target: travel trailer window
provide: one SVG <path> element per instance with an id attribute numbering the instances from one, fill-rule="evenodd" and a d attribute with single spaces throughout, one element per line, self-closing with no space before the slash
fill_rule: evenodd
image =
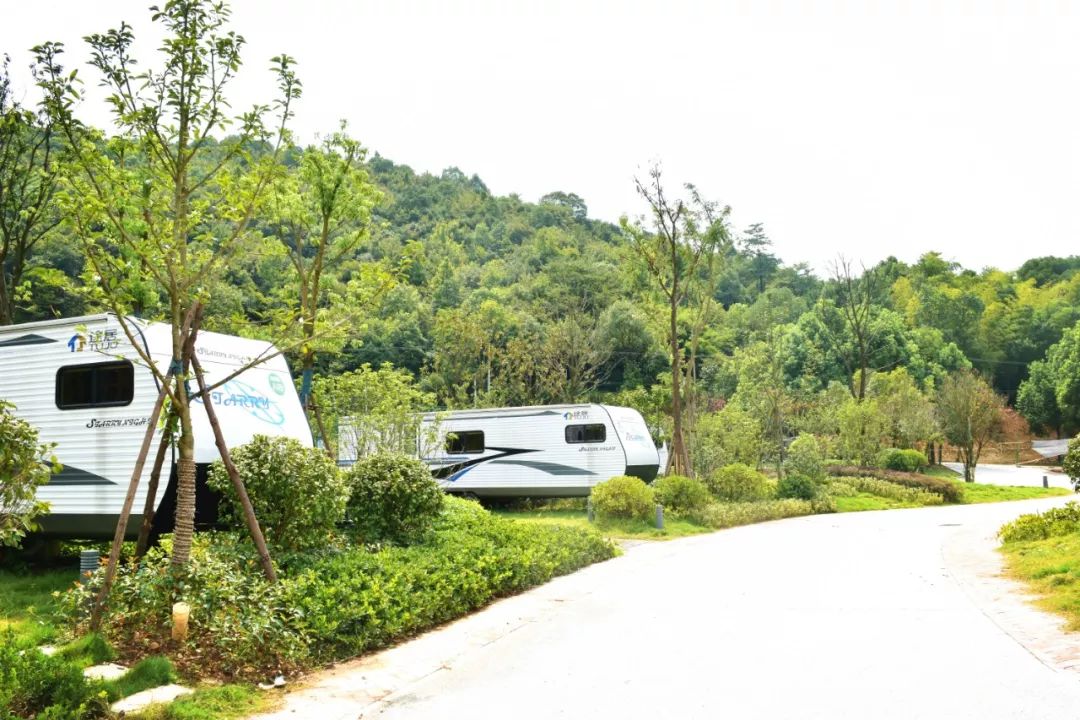
<path id="1" fill-rule="evenodd" d="M 446 449 L 447 453 L 480 453 L 484 452 L 485 447 L 483 431 L 452 431 L 453 435 L 447 438 Z"/>
<path id="2" fill-rule="evenodd" d="M 606 441 L 606 426 L 603 424 L 586 424 L 584 425 L 568 425 L 565 429 L 565 438 L 566 442 L 571 444 L 584 443 L 597 443 Z"/>
<path id="3" fill-rule="evenodd" d="M 126 406 L 132 402 L 134 389 L 134 374 L 133 365 L 128 361 L 115 361 L 111 362 L 77 365 L 61 367 L 57 372 L 55 398 L 57 407 L 62 410 L 118 406 Z"/>

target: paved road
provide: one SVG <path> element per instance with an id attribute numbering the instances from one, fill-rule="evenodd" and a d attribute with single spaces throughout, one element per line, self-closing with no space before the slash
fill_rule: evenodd
<path id="1" fill-rule="evenodd" d="M 1042 487 L 1042 477 L 1046 476 L 1050 487 L 1057 487 L 1073 489 L 1070 478 L 1061 472 L 1054 472 L 1047 468 L 1035 466 L 1023 466 L 992 464 L 978 464 L 975 469 L 975 482 L 985 484 Z M 943 464 L 956 472 L 963 474 L 963 464 L 947 462 Z"/>
<path id="2" fill-rule="evenodd" d="M 683 540 L 634 546 L 622 557 L 556 581 L 400 647 L 337 670 L 293 697 L 279 718 L 481 719 L 562 718 L 837 718 L 880 719 L 1027 718 L 1076 720 L 1080 715 L 1080 673 L 1050 667 L 1003 630 L 1010 612 L 1032 612 L 1010 596 L 992 609 L 971 592 L 972 568 L 995 562 L 989 539 L 1000 523 L 1020 513 L 1062 503 L 1055 499 L 1015 503 L 819 516 L 746 527 Z M 1080 641 L 1067 638 L 1057 648 L 1080 659 Z M 1041 631 L 1057 635 L 1051 619 Z"/>

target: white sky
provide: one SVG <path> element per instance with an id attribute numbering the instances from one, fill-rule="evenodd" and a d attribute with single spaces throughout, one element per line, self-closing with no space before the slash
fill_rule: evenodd
<path id="1" fill-rule="evenodd" d="M 587 201 L 591 216 L 612 220 L 643 210 L 633 191 L 632 177 L 660 159 L 672 184 L 692 180 L 707 196 L 731 205 L 738 228 L 760 220 L 786 262 L 808 261 L 821 270 L 838 253 L 870 263 L 892 254 L 909 261 L 934 248 L 970 267 L 1016 268 L 1028 256 L 1080 254 L 1080 164 L 1080 2 L 964 2 L 787 2 L 775 0 L 736 2 L 578 2 L 307 0 L 300 2 L 235 1 L 233 27 L 248 39 L 244 71 L 235 85 L 234 108 L 271 98 L 267 58 L 284 51 L 297 58 L 305 89 L 295 126 L 302 140 L 333 129 L 341 117 L 368 147 L 397 162 L 436 173 L 451 165 L 479 175 L 497 194 L 516 193 L 531 201 L 554 189 L 577 193 Z M 80 36 L 114 27 L 123 19 L 153 48 L 148 0 L 99 2 L 77 0 L 0 1 L 0 51 L 7 52 L 25 85 L 29 46 L 50 38 L 67 43 L 69 65 L 88 56 Z M 103 106 L 86 105 L 82 118 L 105 125 Z"/>

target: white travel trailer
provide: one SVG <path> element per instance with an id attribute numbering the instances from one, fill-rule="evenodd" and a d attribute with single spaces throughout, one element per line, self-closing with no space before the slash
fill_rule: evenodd
<path id="1" fill-rule="evenodd" d="M 417 453 L 448 492 L 486 497 L 562 497 L 587 495 L 593 485 L 618 475 L 633 475 L 650 482 L 658 474 L 659 455 L 642 415 L 630 408 L 591 404 L 562 405 L 465 410 L 425 414 L 421 427 Z M 338 460 L 345 465 L 355 462 L 358 453 L 354 443 L 346 442 L 353 433 L 342 432 Z"/>
<path id="2" fill-rule="evenodd" d="M 63 469 L 38 491 L 38 499 L 49 502 L 51 511 L 40 521 L 45 534 L 73 537 L 108 537 L 113 534 L 158 390 L 157 380 L 132 346 L 114 314 L 101 315 L 0 327 L 0 398 L 15 404 L 15 414 L 37 428 L 41 442 L 57 444 L 54 451 Z M 237 447 L 259 434 L 293 437 L 310 447 L 311 434 L 286 363 L 270 343 L 209 332 L 199 332 L 196 350 L 209 384 L 225 378 L 255 358 L 270 358 L 231 379 L 211 395 L 228 447 Z M 206 468 L 218 457 L 211 427 L 199 399 L 192 405 L 199 487 L 197 523 L 212 522 L 216 515 L 216 499 L 205 487 Z M 171 360 L 171 326 L 132 318 L 128 320 L 144 350 L 164 373 Z M 168 530 L 173 518 L 175 466 L 170 463 L 163 472 L 162 486 L 173 468 L 167 487 L 159 488 L 154 530 Z M 128 527 L 130 535 L 138 532 L 153 458 L 162 437 L 159 430 L 152 445 Z"/>

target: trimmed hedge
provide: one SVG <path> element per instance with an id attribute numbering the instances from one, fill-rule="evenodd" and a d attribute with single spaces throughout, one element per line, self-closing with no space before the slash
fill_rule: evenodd
<path id="1" fill-rule="evenodd" d="M 654 512 L 655 504 L 654 490 L 639 478 L 626 476 L 616 476 L 594 486 L 590 493 L 596 513 L 601 517 L 607 517 L 637 519 L 647 519 Z"/>
<path id="2" fill-rule="evenodd" d="M 391 453 L 380 453 L 359 459 L 345 475 L 351 492 L 348 502 L 348 518 L 364 543 L 387 542 L 404 545 L 420 540 L 429 530 L 441 511 L 445 495 L 425 464 L 417 458 Z"/>
<path id="3" fill-rule="evenodd" d="M 928 463 L 925 454 L 920 451 L 912 449 L 899 449 L 892 448 L 881 451 L 876 462 L 883 469 L 907 472 L 917 472 L 927 467 Z"/>
<path id="4" fill-rule="evenodd" d="M 354 656 L 473 611 L 496 598 L 517 592 L 615 555 L 615 547 L 595 532 L 566 526 L 519 523 L 492 515 L 473 502 L 449 497 L 431 542 L 407 548 L 387 547 L 376 553 L 350 551 L 318 561 L 300 575 L 285 581 L 287 602 L 299 612 L 298 628 L 306 639 L 313 655 L 319 660 L 334 660 Z"/>
<path id="5" fill-rule="evenodd" d="M 740 463 L 733 463 L 718 469 L 707 477 L 706 483 L 711 493 L 719 500 L 734 502 L 751 502 L 770 498 L 774 493 L 774 488 L 766 476 L 748 465 Z"/>
<path id="6" fill-rule="evenodd" d="M 711 499 L 709 491 L 701 481 L 680 475 L 666 475 L 654 481 L 653 486 L 656 502 L 676 513 L 687 512 L 708 504 Z"/>
<path id="7" fill-rule="evenodd" d="M 961 486 L 949 480 L 916 473 L 901 472 L 876 468 L 852 466 L 831 465 L 827 467 L 827 475 L 838 477 L 872 477 L 908 487 L 925 490 L 942 496 L 947 503 L 961 503 L 963 499 L 963 490 Z"/>
<path id="8" fill-rule="evenodd" d="M 835 507 L 828 498 L 811 501 L 799 499 L 781 499 L 768 501 L 737 503 L 714 503 L 696 511 L 691 516 L 695 522 L 716 529 L 720 529 L 780 519 L 835 511 Z"/>
<path id="9" fill-rule="evenodd" d="M 917 488 L 904 486 L 897 483 L 870 477 L 841 478 L 827 484 L 827 491 L 832 496 L 852 496 L 860 492 L 891 499 L 901 502 L 911 503 L 923 506 L 940 505 L 945 501 L 940 494 Z"/>

